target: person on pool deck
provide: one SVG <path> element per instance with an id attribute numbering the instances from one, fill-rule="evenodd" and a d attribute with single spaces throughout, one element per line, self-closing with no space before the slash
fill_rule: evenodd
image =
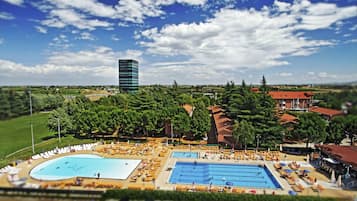
<path id="1" fill-rule="evenodd" d="M 101 178 L 100 177 L 100 172 L 98 172 L 97 175 L 97 179 Z"/>

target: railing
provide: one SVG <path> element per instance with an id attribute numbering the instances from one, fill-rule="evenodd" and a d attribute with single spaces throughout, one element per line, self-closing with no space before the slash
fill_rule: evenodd
<path id="1" fill-rule="evenodd" d="M 0 196 L 26 196 L 31 197 L 52 198 L 68 198 L 83 199 L 88 200 L 89 197 L 92 200 L 101 200 L 103 193 L 104 195 L 104 191 L 82 190 L 59 189 L 44 189 L 22 188 L 16 188 L 4 187 L 0 187 Z"/>

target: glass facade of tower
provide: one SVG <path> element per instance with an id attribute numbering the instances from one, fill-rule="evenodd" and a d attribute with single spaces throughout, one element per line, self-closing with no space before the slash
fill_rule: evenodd
<path id="1" fill-rule="evenodd" d="M 130 60 L 124 60 L 120 59 L 119 62 L 119 87 L 121 92 L 134 93 L 138 91 L 138 61 L 129 59 Z"/>

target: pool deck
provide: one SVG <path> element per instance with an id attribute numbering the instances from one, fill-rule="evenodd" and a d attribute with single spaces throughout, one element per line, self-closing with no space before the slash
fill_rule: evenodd
<path id="1" fill-rule="evenodd" d="M 264 190 L 268 194 L 273 192 L 273 190 L 275 194 L 287 194 L 291 187 L 286 183 L 285 183 L 279 179 L 279 176 L 276 171 L 271 171 L 275 169 L 272 162 L 257 161 L 235 160 L 226 160 L 228 159 L 220 160 L 203 159 L 201 158 L 197 159 L 189 158 L 168 158 L 168 159 L 163 167 L 163 169 L 158 176 L 158 178 L 156 181 L 156 185 L 160 187 L 160 189 L 169 190 L 175 190 L 175 186 L 180 184 L 170 184 L 169 181 L 172 172 L 172 168 L 175 167 L 175 163 L 178 161 L 189 162 L 195 162 L 193 161 L 200 162 L 210 163 L 227 164 L 235 164 L 258 165 L 265 165 L 274 176 L 282 188 L 280 189 L 266 189 L 252 188 L 240 187 L 246 189 L 247 193 L 251 190 L 256 190 L 258 194 L 263 194 Z M 200 151 L 200 155 L 204 155 L 204 151 Z M 181 150 L 176 150 L 174 149 L 170 151 L 183 151 Z M 224 187 L 223 185 L 219 187 Z M 188 186 L 190 185 L 185 185 Z"/>
<path id="2" fill-rule="evenodd" d="M 150 189 L 175 190 L 176 184 L 171 184 L 168 182 L 173 168 L 177 161 L 191 161 L 227 164 L 241 164 L 264 165 L 267 167 L 280 185 L 282 189 L 270 189 L 248 188 L 242 187 L 247 194 L 253 189 L 258 194 L 288 194 L 289 190 L 292 190 L 292 186 L 288 184 L 286 179 L 281 178 L 280 173 L 275 169 L 274 164 L 277 161 L 265 160 L 255 160 L 251 158 L 240 157 L 240 154 L 230 157 L 229 151 L 222 152 L 215 148 L 210 148 L 202 146 L 168 146 L 160 141 L 155 141 L 144 144 L 126 144 L 128 143 L 113 144 L 97 145 L 95 150 L 80 151 L 58 154 L 46 159 L 42 158 L 35 160 L 22 162 L 16 166 L 19 170 L 18 175 L 19 178 L 27 178 L 26 183 L 34 184 L 42 188 L 88 189 L 95 190 L 102 190 L 115 187 L 119 188 L 140 189 Z M 83 182 L 81 186 L 75 186 L 71 185 L 74 179 L 70 179 L 51 182 L 37 180 L 30 177 L 29 174 L 32 168 L 41 163 L 48 160 L 74 154 L 96 154 L 103 157 L 114 158 L 141 159 L 142 161 L 136 169 L 125 180 L 105 179 L 83 178 Z M 335 197 L 339 197 L 348 200 L 353 200 L 357 195 L 357 191 L 350 191 L 344 190 L 329 182 L 329 178 L 315 170 L 310 164 L 306 163 L 304 156 L 287 155 L 282 153 L 276 153 L 287 163 L 294 161 L 302 165 L 303 168 L 311 171 L 310 175 L 318 179 L 319 183 L 323 185 L 326 189 L 317 192 L 312 190 L 311 185 L 307 184 L 301 179 L 296 176 L 296 182 L 306 187 L 298 195 L 305 195 Z M 199 159 L 181 158 L 170 158 L 172 151 L 199 152 Z M 8 180 L 8 174 L 0 175 L 0 186 L 9 187 L 13 186 Z M 56 185 L 50 186 L 55 183 Z"/>

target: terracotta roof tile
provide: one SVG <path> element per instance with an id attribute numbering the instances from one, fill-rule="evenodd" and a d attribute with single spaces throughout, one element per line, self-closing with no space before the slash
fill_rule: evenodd
<path id="1" fill-rule="evenodd" d="M 331 117 L 340 115 L 344 115 L 343 111 L 339 110 L 332 109 L 326 108 L 315 106 L 309 109 L 310 112 L 314 112 L 317 113 Z"/>
<path id="2" fill-rule="evenodd" d="M 269 94 L 273 99 L 310 99 L 313 95 L 313 93 L 312 92 L 296 91 L 270 91 Z"/>
<path id="3" fill-rule="evenodd" d="M 219 143 L 229 143 L 225 137 L 231 137 L 233 128 L 232 125 L 232 121 L 230 118 L 226 117 L 222 109 L 218 106 L 211 106 L 210 109 L 212 113 L 215 125 L 216 125 L 217 132 L 218 136 L 217 138 Z"/>
<path id="4" fill-rule="evenodd" d="M 287 123 L 296 123 L 297 121 L 297 117 L 294 116 L 286 113 L 285 113 L 279 117 L 279 119 L 282 124 Z"/>
<path id="5" fill-rule="evenodd" d="M 185 104 L 182 106 L 188 114 L 192 114 L 193 110 L 193 106 L 189 104 Z"/>
<path id="6" fill-rule="evenodd" d="M 357 147 L 353 146 L 348 146 L 330 145 L 319 145 L 316 147 L 320 147 L 322 151 L 335 158 L 343 162 L 351 165 L 355 168 L 357 168 L 357 156 L 356 158 L 357 152 Z"/>

